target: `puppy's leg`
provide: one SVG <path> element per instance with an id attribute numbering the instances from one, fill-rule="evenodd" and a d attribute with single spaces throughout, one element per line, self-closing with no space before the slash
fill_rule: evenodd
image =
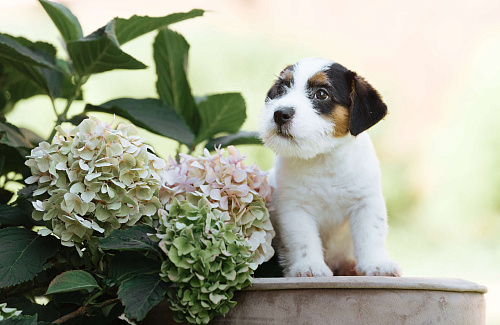
<path id="1" fill-rule="evenodd" d="M 281 210 L 278 219 L 281 243 L 285 248 L 280 259 L 284 264 L 286 277 L 299 277 L 330 276 L 334 275 L 324 261 L 322 244 L 317 226 L 315 220 L 308 214 L 298 207 Z"/>
<path id="2" fill-rule="evenodd" d="M 375 275 L 388 276 L 400 276 L 401 272 L 399 266 L 388 257 L 385 245 L 385 240 L 387 233 L 387 214 L 384 200 L 382 196 L 374 197 L 363 199 L 352 212 L 350 219 L 350 224 L 357 263 L 356 269 L 360 275 L 364 275 L 371 276 Z"/>

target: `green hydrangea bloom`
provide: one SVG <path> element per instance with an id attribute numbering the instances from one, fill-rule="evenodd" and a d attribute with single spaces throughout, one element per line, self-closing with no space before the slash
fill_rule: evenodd
<path id="1" fill-rule="evenodd" d="M 83 121 L 73 130 L 67 131 L 58 126 L 58 133 L 53 144 L 43 142 L 32 150 L 26 165 L 30 167 L 32 175 L 25 180 L 27 184 L 38 183 L 38 189 L 34 192 L 34 196 L 40 198 L 33 203 L 35 208 L 33 219 L 47 221 L 47 228 L 38 232 L 44 236 L 53 233 L 60 238 L 63 245 L 70 246 L 90 239 L 94 232 L 109 234 L 112 230 L 141 223 L 151 225 L 161 204 L 158 198 L 158 192 L 161 183 L 159 173 L 166 165 L 165 161 L 154 154 L 151 147 L 143 143 L 144 139 L 138 136 L 135 126 L 121 124 L 115 129 L 93 117 Z"/>
<path id="2" fill-rule="evenodd" d="M 194 324 L 207 324 L 214 316 L 227 313 L 236 303 L 232 299 L 235 291 L 248 286 L 252 280 L 252 275 L 257 266 L 253 261 L 253 252 L 250 251 L 251 245 L 248 241 L 237 229 L 228 212 L 220 209 L 206 198 L 187 193 L 186 200 L 180 201 L 175 198 L 167 210 L 159 209 L 160 225 L 156 236 L 160 241 L 159 245 L 169 258 L 162 264 L 161 275 L 166 281 L 173 281 L 176 285 L 170 287 L 168 294 L 176 321 Z"/>
<path id="3" fill-rule="evenodd" d="M 0 321 L 2 321 L 10 318 L 16 316 L 20 315 L 23 312 L 14 308 L 9 308 L 7 307 L 7 303 L 0 303 Z"/>

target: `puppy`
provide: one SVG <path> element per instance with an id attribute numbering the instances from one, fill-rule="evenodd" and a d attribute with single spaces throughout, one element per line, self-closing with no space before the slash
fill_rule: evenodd
<path id="1" fill-rule="evenodd" d="M 387 233 L 387 212 L 381 188 L 379 163 L 369 136 L 365 131 L 382 119 L 387 113 L 387 107 L 376 90 L 360 76 L 337 63 L 327 60 L 315 58 L 306 58 L 283 70 L 267 95 L 259 132 L 264 144 L 276 153 L 276 162 L 269 179 L 275 190 L 275 214 L 273 222 L 277 232 L 280 263 L 284 268 L 285 276 L 303 276 L 363 275 L 400 276 L 399 266 L 389 258 L 384 244 Z"/>

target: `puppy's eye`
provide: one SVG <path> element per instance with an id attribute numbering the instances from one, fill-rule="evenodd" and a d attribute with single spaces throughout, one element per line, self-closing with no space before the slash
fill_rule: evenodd
<path id="1" fill-rule="evenodd" d="M 325 100 L 329 98 L 329 96 L 327 92 L 323 89 L 321 89 L 317 91 L 314 95 L 315 98 L 321 100 Z"/>
<path id="2" fill-rule="evenodd" d="M 284 94 L 285 92 L 285 87 L 283 85 L 279 85 L 276 90 L 277 95 L 280 96 Z"/>

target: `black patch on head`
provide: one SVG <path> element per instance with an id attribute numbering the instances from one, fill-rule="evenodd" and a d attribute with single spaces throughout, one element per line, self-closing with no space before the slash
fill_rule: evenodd
<path id="1" fill-rule="evenodd" d="M 383 101 L 379 93 L 363 78 L 359 76 L 355 72 L 349 71 L 345 74 L 346 83 L 351 85 L 350 126 L 350 133 L 355 136 L 368 129 L 374 125 L 386 116 L 388 112 L 387 106 Z"/>
<path id="2" fill-rule="evenodd" d="M 332 98 L 332 101 L 313 101 L 316 109 L 322 114 L 330 114 L 336 103 L 349 108 L 350 117 L 349 130 L 351 134 L 355 136 L 368 129 L 384 118 L 388 111 L 386 106 L 378 92 L 365 80 L 354 72 L 337 63 L 333 63 L 326 71 L 330 85 L 327 89 Z"/>
<path id="3" fill-rule="evenodd" d="M 313 76 L 308 82 L 308 92 L 314 108 L 319 114 L 326 115 L 330 115 L 335 107 L 338 105 L 349 107 L 350 103 L 350 99 L 349 97 L 350 91 L 348 86 L 345 81 L 345 74 L 348 70 L 339 64 L 334 63 L 327 69 L 323 71 L 326 76 L 326 81 L 321 78 L 316 78 Z M 316 92 L 322 89 L 328 93 L 328 99 L 322 100 L 315 98 Z"/>
<path id="4" fill-rule="evenodd" d="M 330 67 L 326 72 L 332 86 L 332 95 L 339 104 L 346 107 L 349 107 L 351 103 L 350 96 L 351 89 L 350 85 L 346 83 L 345 75 L 350 71 L 338 63 L 333 63 Z"/>
<path id="5" fill-rule="evenodd" d="M 268 92 L 266 97 L 266 101 L 274 99 L 281 96 L 285 93 L 287 89 L 291 88 L 293 83 L 293 74 L 294 66 L 290 65 L 281 71 L 280 75 Z"/>

